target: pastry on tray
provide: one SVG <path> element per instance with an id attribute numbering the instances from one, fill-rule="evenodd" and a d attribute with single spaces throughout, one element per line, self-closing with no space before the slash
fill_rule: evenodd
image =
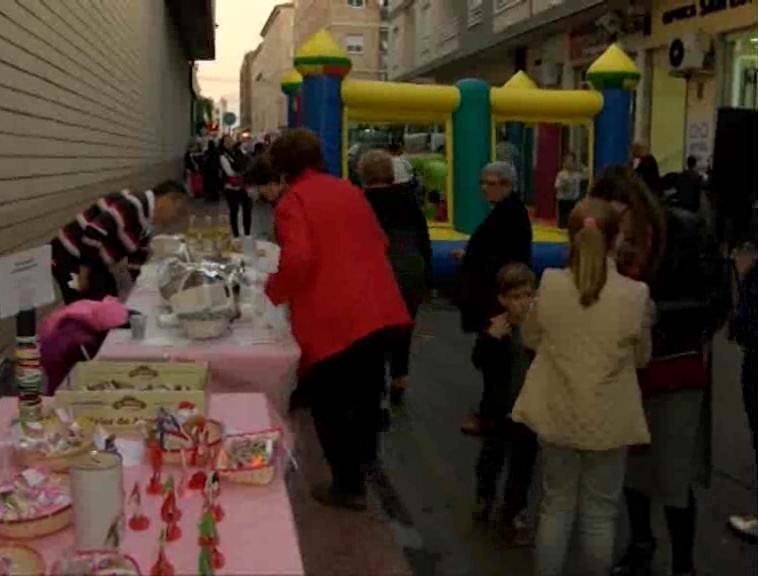
<path id="1" fill-rule="evenodd" d="M 0 543 L 0 576 L 37 576 L 45 574 L 45 566 L 44 561 L 40 554 L 33 548 L 19 544 L 7 543 Z"/>
<path id="2" fill-rule="evenodd" d="M 270 483 L 274 476 L 276 447 L 281 435 L 279 430 L 270 430 L 261 432 L 236 434 L 225 437 L 216 457 L 215 466 L 221 477 L 239 483 L 264 485 Z"/>
<path id="3" fill-rule="evenodd" d="M 134 559 L 129 556 L 117 552 L 105 551 L 88 551 L 73 553 L 58 560 L 53 567 L 52 576 L 140 576 L 139 566 Z"/>
<path id="4" fill-rule="evenodd" d="M 60 472 L 67 470 L 70 459 L 88 451 L 94 448 L 93 436 L 94 430 L 94 425 L 90 420 L 74 418 L 69 410 L 62 408 L 58 408 L 40 421 L 29 421 L 15 420 L 11 425 L 11 431 L 14 449 L 23 466 L 32 466 L 41 462 L 54 471 Z"/>
<path id="5" fill-rule="evenodd" d="M 35 538 L 55 532 L 69 525 L 72 520 L 72 501 L 68 483 L 60 476 L 47 475 L 42 471 L 28 467 L 12 480 L 0 483 L 0 536 L 17 539 Z"/>

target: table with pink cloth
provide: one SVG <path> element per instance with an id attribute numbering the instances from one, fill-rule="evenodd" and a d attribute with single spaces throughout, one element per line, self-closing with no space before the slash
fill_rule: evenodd
<path id="1" fill-rule="evenodd" d="M 112 330 L 102 345 L 97 358 L 107 360 L 196 360 L 208 362 L 210 374 L 209 388 L 211 392 L 260 392 L 265 394 L 280 414 L 287 414 L 290 395 L 296 383 L 296 377 L 300 356 L 299 346 L 289 334 L 274 342 L 266 342 L 250 323 L 234 322 L 228 334 L 217 339 L 201 341 L 193 341 L 180 336 L 177 329 L 163 328 L 158 325 L 160 310 L 160 293 L 152 285 L 152 281 L 137 285 L 130 295 L 126 303 L 129 308 L 145 314 L 148 320 L 145 340 L 133 340 L 130 330 Z"/>
<path id="2" fill-rule="evenodd" d="M 273 481 L 267 486 L 246 486 L 222 481 L 219 501 L 226 515 L 218 524 L 219 548 L 225 558 L 225 567 L 215 572 L 220 575 L 264 574 L 269 575 L 304 575 L 296 528 L 284 479 L 284 465 L 282 462 Z M 280 420 L 262 393 L 237 394 L 214 394 L 210 399 L 209 415 L 224 422 L 226 426 L 238 432 L 266 430 L 280 426 Z M 182 536 L 178 541 L 166 544 L 166 552 L 178 575 L 198 574 L 198 522 L 201 514 L 202 498 L 198 492 L 189 492 L 178 501 L 182 514 L 180 522 Z M 139 564 L 143 574 L 148 574 L 157 557 L 160 530 L 163 525 L 160 519 L 161 498 L 143 494 L 143 509 L 152 521 L 149 529 L 141 533 L 127 529 L 120 550 L 133 557 Z M 44 557 L 49 572 L 57 558 L 74 547 L 74 528 L 68 528 L 58 533 L 44 538 L 27 541 Z M 124 467 L 124 487 L 128 493 L 136 480 L 144 487 L 152 470 L 147 464 Z M 0 402 L 0 423 L 7 431 L 16 412 L 17 402 L 15 398 L 3 398 Z"/>

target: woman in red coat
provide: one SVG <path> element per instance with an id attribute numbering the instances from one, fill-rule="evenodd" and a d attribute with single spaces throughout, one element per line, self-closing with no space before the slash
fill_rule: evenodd
<path id="1" fill-rule="evenodd" d="M 265 291 L 273 304 L 289 303 L 293 333 L 302 350 L 301 372 L 307 377 L 313 418 L 324 454 L 332 472 L 332 485 L 314 487 L 313 496 L 326 505 L 365 510 L 365 469 L 376 457 L 386 349 L 384 333 L 391 328 L 412 323 L 386 256 L 386 239 L 363 192 L 348 182 L 320 172 L 322 161 L 320 143 L 316 135 L 305 129 L 296 129 L 285 133 L 273 143 L 270 152 L 273 169 L 287 181 L 288 188 L 278 199 L 275 211 L 275 233 L 281 249 L 279 271 L 269 278 Z"/>

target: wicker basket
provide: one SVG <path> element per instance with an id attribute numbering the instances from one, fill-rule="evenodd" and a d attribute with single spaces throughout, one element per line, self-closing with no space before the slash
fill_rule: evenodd
<path id="1" fill-rule="evenodd" d="M 46 568 L 44 560 L 40 554 L 33 548 L 20 544 L 5 542 L 7 543 L 0 543 L 0 557 L 6 558 L 11 561 L 11 565 L 9 573 L 14 576 L 38 576 L 46 573 Z"/>
<path id="2" fill-rule="evenodd" d="M 52 576 L 75 576 L 72 572 L 66 570 L 66 563 L 68 560 L 85 559 L 96 556 L 118 557 L 131 567 L 132 574 L 136 576 L 141 576 L 140 568 L 135 559 L 128 555 L 117 552 L 109 551 L 87 551 L 75 551 L 71 556 L 57 559 L 53 567 L 52 572 Z M 112 569 L 102 573 L 113 574 L 120 574 L 125 573 L 122 568 L 119 569 Z M 82 573 L 77 570 L 76 574 Z"/>
<path id="3" fill-rule="evenodd" d="M 15 449 L 15 457 L 19 465 L 24 468 L 39 466 L 56 473 L 63 473 L 67 472 L 71 462 L 80 456 L 95 449 L 94 437 L 95 423 L 88 419 L 76 419 L 82 429 L 84 437 L 90 439 L 79 446 L 70 450 L 49 455 L 34 449 Z"/>
<path id="4" fill-rule="evenodd" d="M 216 448 L 221 442 L 223 438 L 223 424 L 219 421 L 207 419 L 206 422 L 208 433 L 208 447 L 210 451 Z M 169 465 L 181 465 L 182 461 L 181 448 L 169 449 L 162 450 L 162 463 Z M 152 437 L 148 442 L 154 442 L 156 438 Z M 189 450 L 190 446 L 184 449 Z"/>
<path id="5" fill-rule="evenodd" d="M 52 534 L 61 530 L 69 526 L 73 521 L 73 508 L 70 504 L 51 514 L 37 518 L 31 519 L 0 521 L 0 537 L 12 539 L 20 539 L 24 540 L 38 538 Z"/>
<path id="6" fill-rule="evenodd" d="M 243 437 L 257 439 L 264 441 L 270 439 L 274 441 L 274 451 L 270 463 L 259 467 L 238 469 L 224 469 L 216 467 L 216 470 L 221 478 L 238 484 L 257 485 L 262 486 L 270 484 L 274 478 L 276 470 L 276 463 L 278 451 L 278 443 L 282 433 L 278 429 L 253 433 L 236 434 L 226 437 L 229 439 L 236 437 Z"/>
<path id="7" fill-rule="evenodd" d="M 230 329 L 230 323 L 228 318 L 220 318 L 204 320 L 192 320 L 179 318 L 179 323 L 187 338 L 194 340 L 206 340 L 218 338 L 225 334 Z"/>

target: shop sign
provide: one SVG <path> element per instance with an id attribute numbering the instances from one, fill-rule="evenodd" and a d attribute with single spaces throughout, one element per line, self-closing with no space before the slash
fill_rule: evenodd
<path id="1" fill-rule="evenodd" d="M 662 18 L 662 24 L 667 25 L 677 21 L 687 20 L 699 16 L 703 17 L 715 13 L 721 12 L 728 9 L 737 8 L 747 4 L 752 4 L 752 0 L 698 0 L 698 1 L 669 10 L 663 13 Z"/>

